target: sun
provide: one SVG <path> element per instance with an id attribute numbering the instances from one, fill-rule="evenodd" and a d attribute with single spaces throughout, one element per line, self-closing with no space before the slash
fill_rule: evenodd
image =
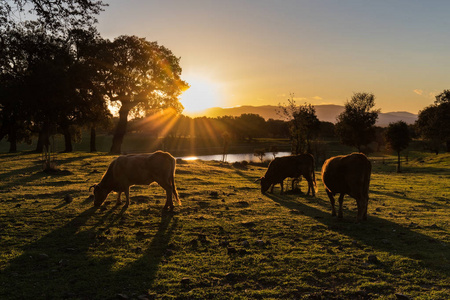
<path id="1" fill-rule="evenodd" d="M 221 96 L 219 84 L 213 82 L 207 79 L 201 77 L 195 76 L 190 76 L 189 78 L 183 79 L 190 84 L 190 88 L 181 95 L 180 100 L 185 109 L 184 112 L 189 114 L 190 113 L 196 113 L 211 107 L 216 107 L 221 105 Z"/>

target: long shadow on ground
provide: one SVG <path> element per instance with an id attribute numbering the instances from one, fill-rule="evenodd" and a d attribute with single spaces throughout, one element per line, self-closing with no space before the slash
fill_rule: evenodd
<path id="1" fill-rule="evenodd" d="M 117 222 L 125 212 L 124 208 L 118 212 L 119 207 L 114 207 L 103 215 L 93 208 L 88 209 L 80 214 L 63 226 L 53 231 L 36 241 L 24 247 L 22 254 L 8 262 L 6 267 L 0 273 L 0 299 L 114 299 L 117 294 L 127 292 L 143 292 L 148 290 L 154 280 L 159 265 L 167 253 L 167 247 L 176 224 L 171 213 L 163 214 L 156 232 L 148 245 L 143 247 L 141 257 L 129 265 L 115 271 L 113 267 L 116 262 L 113 254 L 97 251 L 103 247 L 114 249 L 109 243 L 113 242 L 103 233 L 113 226 L 118 227 Z"/>
<path id="2" fill-rule="evenodd" d="M 60 177 L 73 175 L 69 172 L 57 172 L 53 174 L 46 173 L 42 171 L 42 161 L 39 156 L 34 158 L 30 159 L 31 165 L 22 168 L 14 169 L 10 171 L 2 173 L 0 177 L 0 188 L 5 188 L 9 186 L 17 186 L 30 183 L 42 178 L 49 176 Z M 84 160 L 86 158 L 92 158 L 92 155 L 83 155 L 79 156 L 74 156 L 56 160 L 58 165 L 63 165 L 71 162 Z M 11 177 L 16 177 L 14 180 L 10 181 Z"/>
<path id="3" fill-rule="evenodd" d="M 282 195 L 270 194 L 265 195 L 275 202 L 285 207 L 315 219 L 319 222 L 327 226 L 329 230 L 345 235 L 356 241 L 357 243 L 371 247 L 375 249 L 421 261 L 428 268 L 450 275 L 450 269 L 448 265 L 442 264 L 436 264 L 436 262 L 446 261 L 450 260 L 450 246 L 448 243 L 435 239 L 385 219 L 369 215 L 367 221 L 358 224 L 354 218 L 356 214 L 348 211 L 344 211 L 344 220 L 331 217 L 330 206 L 324 211 L 297 201 L 287 198 Z M 326 202 L 319 198 L 314 200 L 319 205 L 325 207 Z M 304 201 L 301 197 L 300 201 Z"/>

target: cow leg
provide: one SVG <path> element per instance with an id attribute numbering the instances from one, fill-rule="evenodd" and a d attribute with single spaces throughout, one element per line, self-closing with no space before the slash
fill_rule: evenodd
<path id="1" fill-rule="evenodd" d="M 360 197 L 362 198 L 357 199 L 357 205 L 358 209 L 357 220 L 359 222 L 363 220 L 367 220 L 367 201 L 365 197 Z"/>
<path id="2" fill-rule="evenodd" d="M 365 199 L 364 205 L 365 203 L 365 205 L 363 217 L 363 220 L 367 220 L 367 215 L 368 203 L 368 199 Z"/>
<path id="3" fill-rule="evenodd" d="M 168 201 L 169 205 L 169 210 L 172 211 L 174 210 L 173 198 L 172 196 L 173 192 L 172 194 L 172 190 L 170 187 L 167 191 L 166 189 L 166 204 Z"/>
<path id="4" fill-rule="evenodd" d="M 173 189 L 170 183 L 166 182 L 167 183 L 160 184 L 166 192 L 166 202 L 163 208 L 164 210 L 166 209 L 170 209 L 168 210 L 173 211 L 174 207 L 172 196 L 173 194 L 172 189 Z"/>
<path id="5" fill-rule="evenodd" d="M 294 184 L 296 184 L 296 188 L 298 189 L 299 193 L 303 192 L 301 190 L 301 186 L 300 184 L 302 180 L 301 175 L 300 177 L 296 178 L 293 179 L 292 184 L 292 190 L 294 190 Z"/>
<path id="6" fill-rule="evenodd" d="M 333 194 L 329 191 L 326 188 L 326 192 L 330 200 L 331 205 L 332 209 L 332 216 L 336 216 L 335 204 L 335 200 Z"/>
<path id="7" fill-rule="evenodd" d="M 272 184 L 271 187 L 270 193 L 273 194 L 273 191 L 275 184 Z"/>
<path id="8" fill-rule="evenodd" d="M 343 218 L 343 201 L 345 194 L 346 193 L 341 193 L 338 200 L 339 201 L 339 205 L 338 218 Z"/>
<path id="9" fill-rule="evenodd" d="M 316 193 L 313 180 L 311 179 L 309 182 L 309 187 L 310 187 L 312 192 L 312 196 L 315 197 L 315 191 Z"/>
<path id="10" fill-rule="evenodd" d="M 280 194 L 283 194 L 284 192 L 284 181 L 285 180 L 281 181 L 280 186 L 281 186 L 281 190 Z"/>
<path id="11" fill-rule="evenodd" d="M 121 202 L 121 195 L 122 191 L 121 193 L 119 190 L 117 199 L 116 203 L 118 206 Z"/>
<path id="12" fill-rule="evenodd" d="M 129 188 L 130 187 L 126 188 L 124 192 L 126 197 L 126 202 L 125 207 L 128 207 L 130 203 L 129 192 Z"/>
<path id="13" fill-rule="evenodd" d="M 308 190 L 307 195 L 309 196 L 310 194 L 310 190 L 313 197 L 315 196 L 315 191 L 313 186 L 313 182 L 311 176 L 305 176 L 306 181 L 307 179 L 308 186 Z"/>

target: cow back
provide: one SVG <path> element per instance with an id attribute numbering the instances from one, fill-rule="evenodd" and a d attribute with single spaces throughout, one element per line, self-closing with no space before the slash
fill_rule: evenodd
<path id="1" fill-rule="evenodd" d="M 169 153 L 158 151 L 158 152 L 147 154 L 137 154 L 118 156 L 111 164 L 111 166 L 114 184 L 119 189 L 133 185 L 147 185 L 155 181 L 159 181 L 160 178 L 170 178 L 170 175 L 174 173 L 175 167 L 175 160 Z"/>
<path id="2" fill-rule="evenodd" d="M 295 155 L 275 158 L 269 165 L 268 169 L 264 177 L 270 180 L 274 183 L 278 183 L 289 177 L 292 178 L 296 178 L 302 175 L 311 174 L 311 172 L 314 172 L 314 159 L 312 155 L 308 154 L 302 154 L 300 155 Z"/>
<path id="3" fill-rule="evenodd" d="M 337 193 L 345 193 L 355 198 L 363 194 L 367 195 L 368 193 L 371 170 L 371 163 L 364 154 L 358 153 L 353 153 L 346 156 L 337 156 L 326 160 L 322 168 L 322 181 L 327 189 L 334 194 Z"/>

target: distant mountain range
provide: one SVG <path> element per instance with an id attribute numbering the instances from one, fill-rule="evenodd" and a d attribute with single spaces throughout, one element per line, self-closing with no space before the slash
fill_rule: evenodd
<path id="1" fill-rule="evenodd" d="M 242 106 L 230 108 L 222 108 L 216 107 L 208 109 L 196 114 L 195 117 L 202 116 L 215 117 L 228 115 L 229 116 L 239 116 L 242 114 L 250 113 L 259 115 L 266 119 L 282 119 L 278 113 L 277 115 L 278 106 L 266 105 L 264 106 Z M 403 111 L 398 112 L 380 113 L 376 125 L 384 127 L 390 123 L 402 120 L 408 124 L 412 124 L 416 121 L 418 116 L 415 114 Z M 316 113 L 319 120 L 335 123 L 338 115 L 344 111 L 344 106 L 336 105 L 315 105 Z"/>

